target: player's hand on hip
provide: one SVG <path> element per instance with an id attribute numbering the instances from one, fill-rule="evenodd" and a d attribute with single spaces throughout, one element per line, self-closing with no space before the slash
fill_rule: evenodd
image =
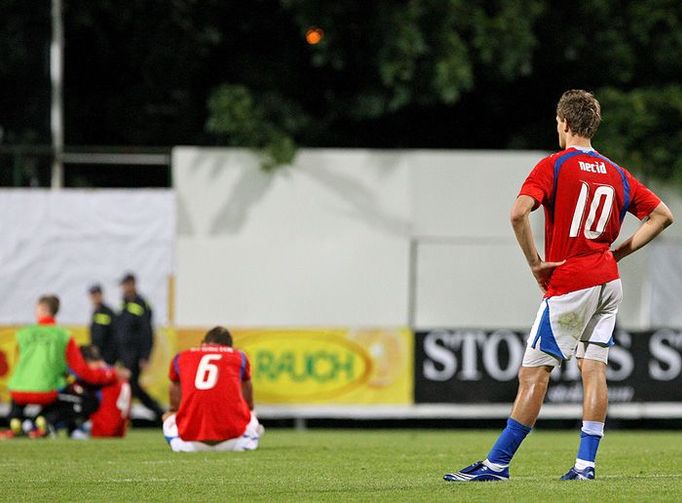
<path id="1" fill-rule="evenodd" d="M 543 294 L 546 293 L 548 284 L 550 280 L 552 274 L 556 268 L 564 264 L 567 261 L 565 260 L 558 262 L 546 262 L 541 260 L 537 265 L 531 266 L 531 270 Z"/>

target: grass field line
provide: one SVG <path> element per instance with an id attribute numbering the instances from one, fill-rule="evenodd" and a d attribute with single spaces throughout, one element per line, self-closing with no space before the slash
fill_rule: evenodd
<path id="1" fill-rule="evenodd" d="M 120 478 L 108 477 L 110 478 L 88 479 L 86 483 L 132 483 L 136 484 L 157 483 L 167 483 L 174 482 L 176 479 L 168 478 L 156 478 L 152 477 L 148 478 Z M 34 478 L 30 480 L 32 484 L 54 484 L 56 481 L 52 478 Z"/>
<path id="2" fill-rule="evenodd" d="M 102 483 L 141 483 L 158 482 L 165 483 L 173 481 L 173 479 L 167 478 L 112 478 L 104 478 L 95 480 L 95 482 Z"/>
<path id="3" fill-rule="evenodd" d="M 625 480 L 640 479 L 644 480 L 651 479 L 677 479 L 682 478 L 682 474 L 652 474 L 650 475 L 608 475 L 598 476 L 596 480 Z M 93 480 L 93 482 L 113 482 L 117 483 L 140 482 L 169 482 L 173 480 L 169 478 L 122 478 L 108 477 L 110 478 L 105 478 Z M 548 478 L 544 477 L 521 476 L 517 477 L 512 476 L 510 480 L 513 481 L 517 480 L 524 481 L 546 482 Z"/>
<path id="4" fill-rule="evenodd" d="M 629 475 L 625 474 L 621 475 L 598 475 L 596 480 L 626 480 L 639 479 L 643 480 L 656 479 L 677 479 L 682 478 L 682 474 L 676 473 L 674 474 L 654 474 L 644 475 L 640 474 L 636 475 Z M 528 476 L 511 476 L 511 480 L 537 481 L 546 480 L 546 477 Z"/>

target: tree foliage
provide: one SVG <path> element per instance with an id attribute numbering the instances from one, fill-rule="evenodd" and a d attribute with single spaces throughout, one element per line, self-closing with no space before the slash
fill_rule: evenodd
<path id="1" fill-rule="evenodd" d="M 542 11 L 542 2 L 538 0 L 483 2 L 427 0 L 360 2 L 317 2 L 306 0 L 281 0 L 282 7 L 293 16 L 301 37 L 309 27 L 318 26 L 325 30 L 321 43 L 309 48 L 308 67 L 301 70 L 311 78 L 307 83 L 325 91 L 314 98 L 298 95 L 302 121 L 285 120 L 285 115 L 254 109 L 256 118 L 238 118 L 228 112 L 229 89 L 219 88 L 209 101 L 208 130 L 217 134 L 216 124 L 229 115 L 233 125 L 219 129 L 229 143 L 235 145 L 249 145 L 263 148 L 306 135 L 306 127 L 328 128 L 343 122 L 350 123 L 381 118 L 413 106 L 453 105 L 459 101 L 463 92 L 474 89 L 476 65 L 481 65 L 502 82 L 509 82 L 519 75 L 529 72 L 532 51 L 537 41 L 532 33 L 532 25 Z M 279 95 L 279 105 L 291 111 L 292 103 L 277 93 L 272 93 L 270 103 L 275 104 Z M 237 131 L 253 130 L 253 121 L 259 122 L 258 132 L 247 138 Z M 232 94 L 235 99 L 244 100 L 246 82 L 240 82 L 240 95 Z M 308 120 L 303 108 L 307 108 L 315 120 Z M 288 161 L 269 156 L 273 162 Z M 272 144 L 264 136 L 274 138 Z"/>
<path id="2" fill-rule="evenodd" d="M 343 108 L 331 106 L 356 118 L 371 118 L 396 111 L 410 105 L 453 104 L 459 100 L 462 93 L 473 88 L 475 81 L 475 67 L 480 64 L 494 71 L 501 81 L 509 81 L 528 70 L 536 40 L 531 29 L 542 10 L 542 2 L 537 0 L 486 2 L 428 0 L 359 2 L 316 2 L 308 0 L 282 0 L 282 4 L 292 12 L 301 31 L 318 24 L 326 30 L 326 37 L 312 49 L 311 62 L 315 67 L 334 73 L 339 84 L 334 96 L 342 96 Z M 344 96 L 344 88 L 353 91 Z"/>
<path id="3" fill-rule="evenodd" d="M 682 85 L 671 85 L 663 88 L 643 88 L 630 91 L 623 91 L 613 88 L 605 88 L 600 93 L 601 104 L 606 113 L 599 135 L 599 141 L 607 147 L 610 155 L 629 169 L 637 171 L 664 181 L 672 181 L 682 186 Z"/>
<path id="4" fill-rule="evenodd" d="M 556 100 L 566 88 L 585 88 L 595 91 L 603 106 L 604 123 L 595 141 L 600 150 L 627 166 L 667 180 L 682 178 L 680 91 L 682 76 L 682 2 L 671 0 L 552 2 L 545 0 L 378 0 L 374 1 L 264 0 L 228 2 L 221 0 L 147 0 L 113 1 L 65 0 L 66 56 L 65 108 L 67 144 L 112 144 L 135 145 L 210 144 L 253 147 L 263 152 L 265 168 L 290 162 L 298 145 L 318 147 L 524 148 L 556 149 L 553 121 Z M 46 66 L 49 36 L 49 3 L 0 0 L 0 108 L 5 143 L 49 142 L 49 80 Z M 319 44 L 307 45 L 304 34 L 312 27 L 320 27 L 325 33 Z"/>
<path id="5" fill-rule="evenodd" d="M 49 143 L 49 102 L 49 91 L 48 70 L 45 66 L 44 50 L 48 48 L 49 36 L 49 2 L 23 2 L 16 0 L 0 0 L 0 89 L 0 143 Z"/>
<path id="6" fill-rule="evenodd" d="M 291 163 L 297 149 L 292 135 L 300 131 L 306 122 L 306 116 L 295 103 L 274 92 L 257 95 L 252 94 L 246 87 L 238 85 L 223 85 L 213 92 L 207 105 L 211 112 L 206 125 L 207 131 L 213 134 L 226 136 L 233 145 L 246 146 L 261 150 L 264 154 L 263 166 L 267 171 L 279 165 Z"/>

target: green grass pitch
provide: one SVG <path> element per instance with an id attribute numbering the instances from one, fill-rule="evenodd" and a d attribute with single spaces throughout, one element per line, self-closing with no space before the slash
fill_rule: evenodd
<path id="1" fill-rule="evenodd" d="M 443 430 L 311 430 L 303 432 L 272 429 L 267 431 L 258 451 L 242 453 L 172 454 L 159 431 L 135 430 L 125 440 L 74 441 L 63 438 L 52 440 L 13 439 L 0 443 L 3 479 L 0 501 L 389 501 L 508 501 L 682 501 L 682 432 L 609 432 L 602 443 L 598 459 L 597 480 L 593 482 L 561 482 L 557 480 L 572 464 L 578 439 L 578 432 L 536 431 L 524 442 L 512 466 L 512 482 L 465 484 L 442 482 L 442 474 L 484 457 L 497 431 Z"/>

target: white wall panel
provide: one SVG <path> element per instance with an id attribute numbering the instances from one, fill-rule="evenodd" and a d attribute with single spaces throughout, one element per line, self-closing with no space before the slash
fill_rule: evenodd
<path id="1" fill-rule="evenodd" d="M 477 328 L 514 328 L 523 329 L 531 326 L 542 297 L 529 271 L 522 254 L 514 243 L 506 244 L 465 244 L 431 243 L 420 246 L 418 253 L 418 279 L 416 297 L 417 306 L 415 323 L 418 328 L 454 327 Z"/>
<path id="2" fill-rule="evenodd" d="M 487 237 L 509 237 L 511 230 L 509 223 L 509 212 L 523 182 L 530 171 L 546 153 L 536 152 L 418 151 L 406 154 L 410 168 L 411 183 L 414 211 L 414 233 L 418 236 L 464 237 L 468 238 Z"/>
<path id="3" fill-rule="evenodd" d="M 408 296 L 408 263 L 410 216 L 407 168 L 398 154 L 362 151 L 342 152 L 330 150 L 305 151 L 300 154 L 294 167 L 268 176 L 260 171 L 253 156 L 243 151 L 210 151 L 195 149 L 176 149 L 174 155 L 174 178 L 179 200 L 178 271 L 177 322 L 182 325 L 202 325 L 219 322 L 234 325 L 405 325 Z"/>
<path id="4" fill-rule="evenodd" d="M 91 309 L 86 289 L 95 282 L 103 283 L 107 300 L 115 309 L 120 306 L 119 280 L 125 271 L 134 271 L 138 277 L 139 289 L 153 307 L 157 324 L 166 324 L 168 320 L 168 281 L 173 271 L 176 208 L 174 193 L 169 190 L 73 190 L 1 189 L 0 195 L 0 324 L 26 323 L 34 321 L 34 305 L 40 294 L 56 293 L 62 301 L 59 321 L 69 324 L 89 324 Z"/>

